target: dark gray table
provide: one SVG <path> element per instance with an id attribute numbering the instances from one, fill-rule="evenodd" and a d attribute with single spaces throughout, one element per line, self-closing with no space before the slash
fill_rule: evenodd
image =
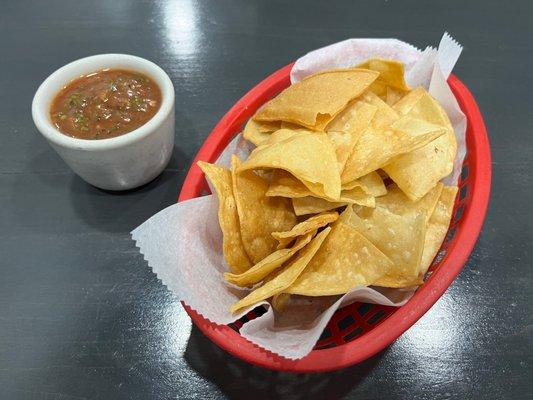
<path id="1" fill-rule="evenodd" d="M 92 0 L 88 1 L 24 1 L 0 2 L 0 399 L 20 399 L 277 398 L 315 399 L 332 398 L 423 398 L 532 399 L 532 267 L 532 179 L 533 161 L 531 102 L 533 57 L 531 20 L 532 2 L 448 1 L 444 2 L 382 1 L 353 2 L 165 1 Z M 302 376 L 272 372 L 248 365 L 220 350 L 195 329 L 179 304 L 149 270 L 130 239 L 128 232 L 154 213 L 174 202 L 193 156 L 219 118 L 246 91 L 272 71 L 312 49 L 350 37 L 398 37 L 419 46 L 436 43 L 446 29 L 466 46 L 455 72 L 473 91 L 485 116 L 492 144 L 494 173 L 491 204 L 485 226 L 468 264 L 444 296 L 417 324 L 381 354 L 361 364 L 336 373 Z M 108 193 L 89 186 L 71 172 L 33 127 L 29 104 L 39 83 L 56 68 L 83 56 L 110 52 L 132 53 L 152 60 L 169 72 L 176 89 L 176 145 L 173 159 L 161 177 L 139 190 L 123 193 Z"/>

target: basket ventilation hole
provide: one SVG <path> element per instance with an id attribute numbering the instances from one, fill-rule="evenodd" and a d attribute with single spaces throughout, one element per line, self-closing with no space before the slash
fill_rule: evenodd
<path id="1" fill-rule="evenodd" d="M 461 180 L 463 181 L 467 179 L 469 174 L 469 169 L 468 165 L 463 165 L 463 167 L 461 173 Z"/>
<path id="2" fill-rule="evenodd" d="M 458 207 L 455 213 L 454 220 L 454 222 L 458 222 L 461 218 L 463 214 L 464 209 L 464 205 L 460 205 L 462 206 Z"/>
<path id="3" fill-rule="evenodd" d="M 359 306 L 357 310 L 360 316 L 364 316 L 366 314 L 372 309 L 372 305 L 367 303 L 364 303 Z"/>
<path id="4" fill-rule="evenodd" d="M 456 227 L 455 227 L 451 229 L 450 229 L 445 239 L 445 243 L 446 243 L 452 240 L 454 237 L 456 233 Z"/>
<path id="5" fill-rule="evenodd" d="M 432 264 L 432 266 L 437 266 L 441 262 L 444 257 L 446 253 L 446 250 L 440 250 L 434 260 Z"/>
<path id="6" fill-rule="evenodd" d="M 344 330 L 346 329 L 355 323 L 355 321 L 353 317 L 350 315 L 348 315 L 342 319 L 337 323 L 339 330 Z"/>
<path id="7" fill-rule="evenodd" d="M 364 332 L 362 328 L 360 327 L 358 327 L 343 337 L 344 342 L 348 342 L 358 337 L 359 336 Z"/>
<path id="8" fill-rule="evenodd" d="M 460 201 L 463 201 L 467 196 L 468 192 L 468 188 L 467 186 L 463 186 L 460 191 L 460 193 L 459 197 Z"/>
<path id="9" fill-rule="evenodd" d="M 321 341 L 329 338 L 333 335 L 332 334 L 330 330 L 326 328 L 322 333 L 319 339 L 319 341 Z"/>
<path id="10" fill-rule="evenodd" d="M 368 323 L 373 325 L 374 324 L 376 323 L 385 316 L 385 312 L 382 310 L 380 310 L 377 312 L 371 317 L 367 320 Z"/>

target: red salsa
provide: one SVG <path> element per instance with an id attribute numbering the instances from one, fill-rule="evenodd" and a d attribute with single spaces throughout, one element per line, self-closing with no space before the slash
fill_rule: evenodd
<path id="1" fill-rule="evenodd" d="M 50 110 L 52 122 L 63 134 L 82 139 L 106 139 L 122 135 L 132 131 L 143 125 L 154 116 L 161 106 L 161 91 L 155 82 L 145 75 L 131 71 L 116 69 L 105 69 L 81 77 L 74 80 L 64 87 L 53 99 Z"/>

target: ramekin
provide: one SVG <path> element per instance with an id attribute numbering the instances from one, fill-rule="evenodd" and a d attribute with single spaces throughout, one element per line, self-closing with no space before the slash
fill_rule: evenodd
<path id="1" fill-rule="evenodd" d="M 111 190 L 123 190 L 135 188 L 150 181 L 160 174 L 168 163 L 172 153 L 174 144 L 174 101 L 175 97 L 173 84 L 167 74 L 157 65 L 143 58 L 122 54 L 102 54 L 79 59 L 64 66 L 52 73 L 39 87 L 32 101 L 32 117 L 38 130 L 72 170 L 88 183 L 102 189 Z M 132 70 L 150 77 L 159 86 L 162 96 L 162 103 L 156 114 L 146 123 L 140 127 L 123 135 L 109 139 L 89 140 L 71 137 L 59 132 L 52 122 L 50 116 L 50 105 L 55 95 L 67 84 L 74 79 L 86 74 L 106 68 Z"/>

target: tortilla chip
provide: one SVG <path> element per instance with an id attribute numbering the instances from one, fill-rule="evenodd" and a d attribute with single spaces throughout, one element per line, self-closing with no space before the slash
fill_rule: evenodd
<path id="1" fill-rule="evenodd" d="M 282 128 L 276 131 L 271 133 L 267 141 L 262 144 L 270 144 L 283 141 L 292 137 L 300 133 L 306 133 L 313 134 L 313 131 L 310 131 L 304 128 L 300 127 L 300 128 L 295 130 L 291 129 Z"/>
<path id="2" fill-rule="evenodd" d="M 340 171 L 342 171 L 347 160 L 352 150 L 362 133 L 369 125 L 377 110 L 376 106 L 367 103 L 363 101 L 350 102 L 347 107 L 343 110 L 327 125 L 326 130 L 327 134 L 334 146 Z"/>
<path id="3" fill-rule="evenodd" d="M 395 157 L 401 154 L 411 152 L 433 141 L 437 138 L 445 133 L 442 127 L 408 117 L 404 117 L 391 125 L 391 129 L 383 130 L 372 128 L 368 128 L 363 134 L 356 145 L 346 164 L 345 168 L 341 176 L 341 183 L 346 184 L 360 177 L 385 166 Z M 418 133 L 416 135 L 412 134 L 414 132 Z M 388 174 L 389 170 L 385 169 Z"/>
<path id="4" fill-rule="evenodd" d="M 251 170 L 239 171 L 240 161 L 237 156 L 232 155 L 232 177 L 233 191 L 238 214 L 243 245 L 251 261 L 257 263 L 276 250 L 277 242 L 270 233 L 277 231 L 290 230 L 297 222 L 289 200 L 279 197 L 269 197 L 265 195 L 269 184 Z"/>
<path id="5" fill-rule="evenodd" d="M 272 174 L 272 179 L 266 194 L 268 196 L 278 196 L 292 198 L 309 196 L 311 192 L 304 184 L 287 171 L 281 170 L 274 170 Z"/>
<path id="6" fill-rule="evenodd" d="M 341 69 L 318 73 L 290 86 L 262 107 L 253 118 L 259 121 L 275 121 L 279 120 L 298 124 L 314 130 L 323 130 L 330 121 L 353 99 L 361 95 L 378 76 L 379 72 L 361 69 Z"/>
<path id="7" fill-rule="evenodd" d="M 394 104 L 392 107 L 398 114 L 402 115 L 406 115 L 414 106 L 420 99 L 422 97 L 428 92 L 422 87 L 418 87 L 413 90 L 409 92 Z"/>
<path id="8" fill-rule="evenodd" d="M 443 186 L 440 182 L 421 199 L 417 201 L 411 201 L 395 184 L 389 185 L 387 195 L 376 199 L 376 206 L 383 207 L 395 214 L 402 215 L 410 213 L 419 214 L 424 213 L 426 216 L 426 223 L 427 223 L 433 212 L 441 194 Z"/>
<path id="9" fill-rule="evenodd" d="M 382 196 L 387 194 L 387 189 L 384 184 L 383 180 L 378 172 L 373 171 L 368 174 L 363 176 L 356 180 L 347 183 L 342 186 L 342 190 L 347 190 L 352 189 L 356 187 L 360 187 L 364 192 L 370 195 L 375 197 Z"/>
<path id="10" fill-rule="evenodd" d="M 297 254 L 290 263 L 286 266 L 272 279 L 253 291 L 245 297 L 231 306 L 230 311 L 234 313 L 244 308 L 283 292 L 293 283 L 304 270 L 319 249 L 332 229 L 328 227 L 323 230 L 306 246 Z"/>
<path id="11" fill-rule="evenodd" d="M 299 236 L 305 235 L 335 221 L 338 217 L 338 212 L 326 212 L 321 214 L 313 216 L 295 225 L 291 230 L 283 232 L 273 232 L 272 235 L 279 243 L 278 248 L 283 248 Z"/>
<path id="12" fill-rule="evenodd" d="M 341 204 L 334 207 L 335 208 L 347 204 L 357 204 L 369 207 L 374 207 L 374 195 L 368 193 L 368 191 L 372 191 L 381 195 L 387 192 L 382 182 L 382 188 L 375 186 L 371 187 L 370 184 L 376 184 L 375 177 L 369 178 L 365 178 L 362 183 L 354 184 L 352 188 L 340 191 L 342 192 L 337 202 L 330 202 L 327 198 L 318 197 L 303 184 L 290 174 L 285 171 L 279 170 L 275 170 L 273 174 L 270 186 L 266 194 L 268 196 L 275 196 L 288 197 L 293 199 L 300 198 L 306 198 L 306 200 L 296 201 L 297 207 L 303 206 L 304 207 L 310 206 L 314 211 L 318 209 L 323 210 L 324 207 L 330 207 L 332 203 Z M 369 181 L 374 179 L 374 183 Z"/>
<path id="13" fill-rule="evenodd" d="M 299 216 L 310 214 L 316 214 L 327 211 L 333 210 L 347 205 L 347 203 L 339 202 L 330 202 L 326 200 L 318 198 L 307 196 L 309 197 L 295 198 L 292 199 L 292 204 L 296 215 Z"/>
<path id="14" fill-rule="evenodd" d="M 370 123 L 377 111 L 377 106 L 371 104 L 362 100 L 357 100 L 349 103 L 326 127 L 325 131 L 328 132 L 333 131 L 349 133 L 351 134 L 363 131 Z"/>
<path id="15" fill-rule="evenodd" d="M 367 92 L 362 96 L 362 100 L 371 105 L 375 106 L 377 109 L 375 115 L 371 121 L 371 125 L 376 129 L 383 129 L 388 127 L 399 119 L 400 115 L 391 107 L 376 95 L 371 92 Z"/>
<path id="16" fill-rule="evenodd" d="M 293 247 L 288 249 L 281 249 L 274 252 L 243 273 L 241 274 L 225 273 L 224 278 L 231 283 L 243 287 L 252 285 L 261 281 L 268 275 L 279 267 L 288 260 L 301 249 L 310 242 L 317 230 L 312 230 L 301 236 L 298 239 Z"/>
<path id="17" fill-rule="evenodd" d="M 350 219 L 349 223 L 394 262 L 394 267 L 385 275 L 396 280 L 403 278 L 410 279 L 418 277 L 424 242 L 426 227 L 426 216 L 422 214 L 417 215 L 413 214 L 397 215 L 384 208 L 378 207 L 374 209 L 362 209 L 360 215 L 354 214 Z M 375 285 L 382 286 L 384 282 L 378 280 Z"/>
<path id="18" fill-rule="evenodd" d="M 406 93 L 398 90 L 391 87 L 387 87 L 386 90 L 386 95 L 385 102 L 391 107 L 399 101 Z"/>
<path id="19" fill-rule="evenodd" d="M 410 89 L 406 83 L 404 77 L 404 67 L 403 63 L 393 60 L 374 58 L 375 59 L 370 59 L 359 65 L 358 68 L 363 68 L 376 71 L 380 73 L 379 77 L 376 80 L 371 86 L 369 90 L 378 95 L 384 95 L 389 87 L 402 91 L 409 91 Z"/>
<path id="20" fill-rule="evenodd" d="M 284 121 L 281 121 L 281 129 L 299 130 L 302 129 L 309 129 L 297 124 Z"/>
<path id="21" fill-rule="evenodd" d="M 419 276 L 415 277 L 408 278 L 396 275 L 392 276 L 391 275 L 387 275 L 382 277 L 372 285 L 376 286 L 390 288 L 401 288 L 405 289 L 409 288 L 413 288 L 420 285 L 424 282 L 422 277 Z"/>
<path id="22" fill-rule="evenodd" d="M 280 121 L 266 122 L 262 122 L 256 121 L 251 118 L 247 123 L 244 128 L 243 133 L 243 137 L 257 146 L 264 144 L 270 137 L 271 133 L 279 129 L 280 125 Z"/>
<path id="23" fill-rule="evenodd" d="M 317 253 L 304 271 L 293 284 L 286 289 L 287 293 L 311 296 L 321 296 L 345 294 L 355 287 L 370 285 L 392 268 L 392 261 L 354 228 L 339 220 L 332 225 L 330 233 Z"/>
<path id="24" fill-rule="evenodd" d="M 375 200 L 374 196 L 367 194 L 359 187 L 355 187 L 355 188 L 341 192 L 341 196 L 338 202 L 331 202 L 325 199 L 310 196 L 306 197 L 292 198 L 292 204 L 296 215 L 314 214 L 342 207 L 348 204 L 355 204 L 367 207 L 375 207 Z"/>
<path id="25" fill-rule="evenodd" d="M 318 196 L 335 200 L 340 197 L 340 179 L 335 152 L 330 141 L 325 133 L 316 132 L 312 134 L 304 133 L 299 133 L 287 139 L 259 147 L 253 150 L 248 158 L 238 170 L 242 171 L 252 169 L 282 169 L 289 172 L 306 186 L 310 191 Z"/>
<path id="26" fill-rule="evenodd" d="M 237 210 L 233 193 L 231 173 L 228 169 L 217 165 L 199 161 L 198 165 L 212 184 L 216 192 L 219 203 L 218 215 L 219 223 L 223 236 L 223 255 L 232 272 L 237 273 L 241 273 L 249 269 L 252 265 L 244 247 L 241 235 Z"/>
<path id="27" fill-rule="evenodd" d="M 353 189 L 343 190 L 341 193 L 340 202 L 351 204 L 355 204 L 367 207 L 375 207 L 375 201 L 374 196 L 369 194 L 364 191 L 362 187 L 354 187 Z"/>
<path id="28" fill-rule="evenodd" d="M 391 178 L 413 201 L 422 197 L 443 178 L 449 175 L 453 169 L 453 164 L 457 150 L 457 143 L 454 131 L 447 115 L 440 105 L 429 95 L 429 94 L 424 93 L 405 115 L 414 118 L 421 119 L 430 123 L 443 127 L 445 134 L 415 151 L 395 157 L 388 165 L 383 168 Z M 421 133 L 412 130 L 411 135 L 416 135 Z M 407 106 L 403 104 L 402 111 L 406 110 Z"/>
<path id="29" fill-rule="evenodd" d="M 426 233 L 424 248 L 421 261 L 420 274 L 424 275 L 427 271 L 438 251 L 447 233 L 451 218 L 458 188 L 454 186 L 444 186 L 435 208 L 429 220 Z"/>
<path id="30" fill-rule="evenodd" d="M 340 131 L 328 131 L 327 134 L 334 148 L 338 163 L 339 172 L 342 172 L 345 163 L 352 149 L 356 142 L 352 134 Z"/>

